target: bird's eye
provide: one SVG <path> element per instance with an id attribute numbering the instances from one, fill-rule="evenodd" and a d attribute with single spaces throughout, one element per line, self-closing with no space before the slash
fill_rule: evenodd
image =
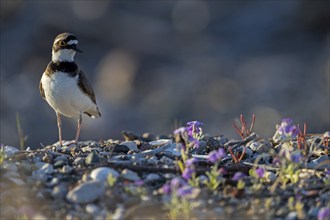
<path id="1" fill-rule="evenodd" d="M 65 42 L 64 41 L 60 41 L 59 44 L 61 46 L 65 46 Z"/>

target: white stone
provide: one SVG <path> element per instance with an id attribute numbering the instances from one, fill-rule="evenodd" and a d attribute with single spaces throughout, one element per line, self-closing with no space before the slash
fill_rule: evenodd
<path id="1" fill-rule="evenodd" d="M 149 142 L 149 146 L 150 144 L 153 148 L 154 147 L 160 146 L 166 144 L 170 142 L 173 142 L 169 139 L 161 139 L 157 140 Z"/>
<path id="2" fill-rule="evenodd" d="M 136 181 L 141 179 L 140 178 L 137 173 L 134 172 L 128 169 L 124 169 L 121 173 L 121 177 L 128 180 L 132 181 Z"/>
<path id="3" fill-rule="evenodd" d="M 88 203 L 93 202 L 100 198 L 104 193 L 105 191 L 104 184 L 99 181 L 91 180 L 93 181 L 89 181 L 77 186 L 68 192 L 67 197 L 66 195 L 67 200 L 73 203 Z"/>
<path id="4" fill-rule="evenodd" d="M 103 182 L 107 181 L 108 176 L 111 175 L 115 178 L 117 178 L 119 175 L 119 173 L 115 170 L 111 168 L 105 167 L 100 167 L 95 169 L 90 173 L 90 177 L 94 180 L 97 180 L 101 182 Z"/>

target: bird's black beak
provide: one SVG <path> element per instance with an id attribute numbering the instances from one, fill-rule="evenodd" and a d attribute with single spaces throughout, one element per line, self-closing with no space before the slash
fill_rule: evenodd
<path id="1" fill-rule="evenodd" d="M 73 50 L 77 51 L 75 52 L 83 53 L 83 51 L 79 48 L 78 48 L 76 44 L 73 48 Z"/>

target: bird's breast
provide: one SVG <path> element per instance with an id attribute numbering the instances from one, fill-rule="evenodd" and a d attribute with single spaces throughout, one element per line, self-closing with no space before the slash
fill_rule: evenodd
<path id="1" fill-rule="evenodd" d="M 80 111 L 84 111 L 92 107 L 93 105 L 92 101 L 79 89 L 77 81 L 78 81 L 78 75 L 74 77 L 70 76 L 68 73 L 60 72 L 56 72 L 49 76 L 49 75 L 44 74 L 42 78 L 41 79 L 45 95 L 47 101 L 54 110 L 64 115 L 71 117 L 78 117 L 80 112 Z"/>

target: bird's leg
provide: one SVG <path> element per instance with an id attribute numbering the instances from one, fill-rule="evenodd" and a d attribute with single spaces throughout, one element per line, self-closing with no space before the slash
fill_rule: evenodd
<path id="1" fill-rule="evenodd" d="M 59 140 L 60 146 L 64 146 L 62 144 L 62 131 L 61 127 L 62 125 L 60 115 L 57 111 L 56 113 L 57 119 L 58 130 L 59 134 Z"/>
<path id="2" fill-rule="evenodd" d="M 80 134 L 82 119 L 82 113 L 81 111 L 79 115 L 77 129 L 75 141 L 77 145 L 78 141 Z"/>

